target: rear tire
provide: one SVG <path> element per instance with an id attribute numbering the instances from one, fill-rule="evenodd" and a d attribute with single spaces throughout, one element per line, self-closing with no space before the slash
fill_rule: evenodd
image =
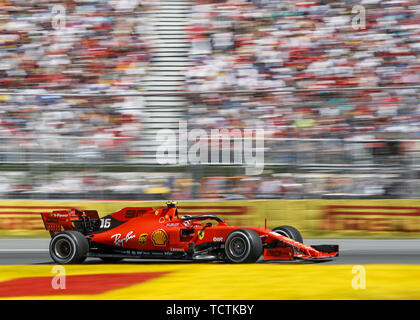
<path id="1" fill-rule="evenodd" d="M 291 226 L 285 225 L 281 226 L 280 226 L 273 229 L 273 232 L 275 232 L 287 237 L 298 242 L 303 243 L 303 238 L 300 232 L 295 228 Z"/>
<path id="2" fill-rule="evenodd" d="M 84 235 L 79 232 L 75 231 L 65 231 L 56 234 L 52 239 L 50 243 L 49 249 L 50 255 L 54 261 L 58 264 L 79 264 L 83 262 L 86 258 L 89 250 L 89 245 L 88 241 Z"/>
<path id="3" fill-rule="evenodd" d="M 228 261 L 232 263 L 249 263 L 256 262 L 259 258 L 263 251 L 262 242 L 260 237 L 256 231 L 248 229 L 240 229 L 234 231 L 230 233 L 226 240 L 225 245 L 225 254 Z"/>

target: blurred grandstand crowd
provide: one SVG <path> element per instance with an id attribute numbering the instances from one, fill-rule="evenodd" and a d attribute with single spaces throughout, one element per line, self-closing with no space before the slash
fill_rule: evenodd
<path id="1" fill-rule="evenodd" d="M 72 150 L 83 160 L 98 158 L 107 161 L 110 153 L 115 157 L 135 152 L 142 121 L 142 99 L 121 98 L 84 97 L 42 96 L 46 93 L 123 93 L 132 92 L 140 88 L 150 60 L 150 38 L 147 15 L 153 7 L 150 1 L 144 0 L 130 3 L 136 5 L 131 7 L 122 5 L 119 1 L 103 0 L 92 2 L 78 1 L 22 0 L 0 1 L 0 90 L 39 94 L 32 96 L 0 94 L 0 141 L 4 160 L 13 160 L 24 152 L 27 161 L 31 160 L 30 153 L 40 150 L 49 151 L 52 159 L 62 153 L 60 160 L 69 160 L 64 151 Z M 60 26 L 64 21 L 65 27 Z"/>
<path id="2" fill-rule="evenodd" d="M 420 90 L 412 87 L 420 84 L 420 6 L 416 0 L 308 1 L 197 1 L 192 8 L 191 23 L 186 28 L 191 44 L 190 57 L 193 64 L 186 72 L 185 90 L 190 102 L 187 115 L 189 128 L 215 129 L 226 128 L 265 128 L 266 162 L 274 165 L 353 164 L 397 166 L 401 170 L 389 175 L 310 175 L 266 173 L 258 177 L 223 178 L 194 181 L 189 171 L 178 174 L 129 173 L 112 175 L 101 171 L 55 172 L 40 175 L 29 172 L 10 172 L 1 176 L 0 193 L 4 197 L 58 197 L 64 194 L 74 197 L 109 198 L 121 197 L 138 199 L 161 198 L 190 199 L 196 197 L 218 199 L 306 198 L 339 195 L 386 197 L 420 196 L 406 190 L 417 190 L 417 175 L 406 176 L 406 168 L 420 160 L 420 142 L 374 143 L 371 139 L 420 138 Z M 152 58 L 153 29 L 148 22 L 156 4 L 151 0 L 128 1 L 108 0 L 86 1 L 0 0 L 0 163 L 44 161 L 83 163 L 105 162 L 123 164 L 136 163 L 142 156 L 143 119 L 147 117 L 141 97 L 62 97 L 59 93 L 130 93 L 140 90 Z M 354 30 L 352 7 L 358 3 L 366 7 L 366 29 Z M 63 5 L 66 10 L 66 28 L 54 29 L 51 21 L 53 5 Z M 302 139 L 344 139 L 358 143 L 313 140 L 289 142 L 285 138 Z M 360 87 L 360 90 L 316 91 L 316 89 Z M 244 90 L 246 93 L 212 93 L 223 90 Z M 7 94 L 10 91 L 38 94 L 32 96 Z M 396 86 L 406 89 L 362 89 Z M 191 191 L 198 182 L 202 185 L 198 194 Z M 260 89 L 272 91 L 246 92 Z M 296 91 L 308 88 L 315 91 Z M 58 93 L 47 97 L 45 93 Z"/>
<path id="3" fill-rule="evenodd" d="M 41 94 L 43 89 L 50 91 L 83 93 L 96 92 L 127 92 L 127 90 L 140 88 L 141 77 L 145 72 L 149 58 L 146 15 L 153 7 L 149 1 L 129 1 L 137 6 L 129 7 L 120 6 L 117 0 L 79 1 L 39 0 L 35 1 L 15 0 L 1 0 L 0 5 L 0 20 L 1 68 L 0 89 L 38 89 Z"/>
<path id="4" fill-rule="evenodd" d="M 410 132 L 416 135 L 420 133 L 419 89 L 379 91 L 373 90 L 295 93 L 295 89 L 399 86 L 419 85 L 420 81 L 420 5 L 414 0 L 382 1 L 376 0 L 359 2 L 366 7 L 366 29 L 354 30 L 352 8 L 358 1 L 345 0 L 341 1 L 319 0 L 300 2 L 291 0 L 279 1 L 253 1 L 248 2 L 229 1 L 225 2 L 200 1 L 194 8 L 189 33 L 192 43 L 191 56 L 195 64 L 187 71 L 187 87 L 190 92 L 203 92 L 195 95 L 190 110 L 190 126 L 213 128 L 263 126 L 272 137 L 321 138 L 329 137 L 344 138 L 360 133 L 393 132 Z M 269 92 L 250 95 L 225 93 L 208 94 L 209 91 L 238 90 L 279 89 L 287 92 Z"/>

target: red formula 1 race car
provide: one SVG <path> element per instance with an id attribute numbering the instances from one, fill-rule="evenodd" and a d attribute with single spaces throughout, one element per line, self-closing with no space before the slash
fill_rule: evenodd
<path id="1" fill-rule="evenodd" d="M 174 201 L 168 201 L 166 207 L 155 209 L 148 207 L 126 207 L 100 219 L 96 210 L 80 211 L 76 209 L 56 211 L 41 214 L 45 227 L 50 233 L 52 238 L 49 249 L 52 259 L 59 264 L 68 264 L 81 263 L 88 257 L 96 257 L 108 262 L 114 262 L 127 258 L 205 260 L 219 260 L 234 263 L 252 263 L 263 257 L 266 260 L 291 260 L 298 259 L 318 261 L 331 259 L 338 256 L 338 245 L 318 245 L 310 246 L 304 245 L 301 234 L 294 228 L 290 226 L 281 226 L 271 230 L 266 228 L 229 226 L 221 219 L 215 215 L 181 216 Z"/>

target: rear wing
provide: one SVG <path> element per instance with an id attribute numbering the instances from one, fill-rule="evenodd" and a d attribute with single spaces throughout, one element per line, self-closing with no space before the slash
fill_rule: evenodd
<path id="1" fill-rule="evenodd" d="M 80 221 L 85 223 L 97 221 L 99 218 L 98 212 L 95 210 L 88 210 L 80 211 L 76 209 L 71 209 L 69 210 L 61 210 L 45 213 L 40 213 L 46 230 L 49 231 L 51 236 L 52 236 L 58 232 L 68 230 L 77 230 L 80 225 Z"/>

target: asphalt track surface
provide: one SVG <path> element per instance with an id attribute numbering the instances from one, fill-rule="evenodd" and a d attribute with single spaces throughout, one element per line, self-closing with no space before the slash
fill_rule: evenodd
<path id="1" fill-rule="evenodd" d="M 416 265 L 420 264 L 420 240 L 409 240 L 405 239 L 397 240 L 383 240 L 377 239 L 373 240 L 359 239 L 308 239 L 303 242 L 308 245 L 323 244 L 338 244 L 340 247 L 340 256 L 332 261 L 322 262 L 329 265 L 340 264 L 350 264 L 354 265 L 359 264 L 412 264 Z M 49 239 L 0 239 L 0 265 L 38 265 L 53 264 L 48 251 Z M 120 264 L 131 264 L 136 263 L 140 264 L 185 263 L 185 261 L 163 260 L 148 260 L 126 259 Z M 85 261 L 86 264 L 101 264 L 102 260 L 91 258 Z M 279 262 L 269 262 L 284 264 L 303 263 L 299 261 L 296 262 L 283 261 Z"/>

